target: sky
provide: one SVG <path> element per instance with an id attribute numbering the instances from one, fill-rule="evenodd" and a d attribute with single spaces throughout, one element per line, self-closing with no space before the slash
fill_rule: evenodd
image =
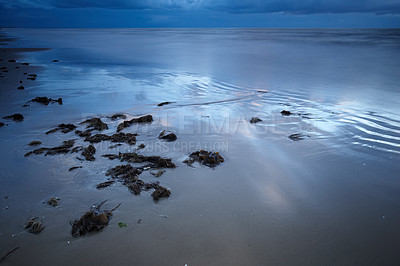
<path id="1" fill-rule="evenodd" d="M 400 0 L 230 0 L 92 0 L 0 0 L 0 27 L 47 27 L 68 28 L 83 27 L 110 28 L 121 27 L 144 28 L 201 27 L 279 27 L 302 28 L 333 28 L 352 27 L 373 28 L 377 27 L 400 28 Z"/>

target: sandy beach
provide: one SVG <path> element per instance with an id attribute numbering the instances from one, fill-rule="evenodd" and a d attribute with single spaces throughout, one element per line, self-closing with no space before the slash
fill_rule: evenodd
<path id="1" fill-rule="evenodd" d="M 399 188 L 400 128 L 398 81 L 399 57 L 395 52 L 399 44 L 399 32 L 324 32 L 324 39 L 308 38 L 321 33 L 312 31 L 246 30 L 109 30 L 1 29 L 0 34 L 0 123 L 1 149 L 0 184 L 0 257 L 5 265 L 153 265 L 395 265 L 399 258 L 397 244 L 400 234 Z M 72 225 L 90 210 L 107 217 L 107 222 L 95 222 L 100 230 L 74 232 Z M 36 235 L 25 224 L 34 216 L 41 225 Z M 21 113 L 22 122 L 5 117 Z M 363 40 L 379 34 L 377 42 Z M 52 197 L 56 206 L 47 203 Z"/>

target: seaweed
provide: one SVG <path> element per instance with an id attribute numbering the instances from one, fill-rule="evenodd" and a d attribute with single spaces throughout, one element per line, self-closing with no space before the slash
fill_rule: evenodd
<path id="1" fill-rule="evenodd" d="M 38 234 L 43 231 L 45 227 L 43 226 L 41 222 L 37 220 L 38 218 L 39 217 L 35 217 L 28 220 L 25 225 L 25 229 L 27 229 L 29 233 Z"/>
<path id="2" fill-rule="evenodd" d="M 147 162 L 151 163 L 153 167 L 158 168 L 175 168 L 176 166 L 172 161 L 171 159 L 167 158 L 163 158 L 159 156 L 148 156 L 140 155 L 136 153 L 119 153 L 119 158 L 121 162 L 125 161 L 133 163 L 140 163 Z"/>
<path id="3" fill-rule="evenodd" d="M 45 147 L 34 150 L 25 154 L 25 157 L 27 157 L 31 155 L 32 154 L 36 154 L 36 155 L 45 153 L 46 152 L 45 156 L 50 155 L 54 155 L 62 153 L 68 153 L 73 146 L 75 142 L 75 140 L 66 140 L 68 141 L 64 141 L 62 145 L 56 147 L 50 148 L 45 148 Z"/>
<path id="4" fill-rule="evenodd" d="M 156 106 L 160 106 L 167 105 L 172 103 L 176 103 L 174 102 L 169 102 L 167 101 L 165 102 L 160 103 Z"/>
<path id="5" fill-rule="evenodd" d="M 58 98 L 57 100 L 51 98 L 45 97 L 37 97 L 33 99 L 32 98 L 31 102 L 36 102 L 44 105 L 48 105 L 50 103 L 58 103 L 60 105 L 64 104 L 63 103 L 62 98 Z"/>
<path id="6" fill-rule="evenodd" d="M 304 140 L 306 137 L 310 137 L 311 136 L 302 134 L 298 133 L 295 133 L 297 134 L 293 134 L 288 137 L 289 138 L 294 141 Z"/>
<path id="7" fill-rule="evenodd" d="M 133 124 L 140 123 L 150 123 L 153 121 L 153 117 L 150 115 L 144 115 L 146 116 L 137 117 L 139 118 L 134 118 L 130 120 L 124 121 L 118 125 L 117 130 L 117 132 L 119 132 L 124 129 L 124 128 L 129 127 Z"/>
<path id="8" fill-rule="evenodd" d="M 184 161 L 183 162 L 190 166 L 195 162 L 202 164 L 211 168 L 213 168 L 220 164 L 220 163 L 224 162 L 224 158 L 217 152 L 210 152 L 202 150 L 191 153 L 188 158 Z"/>
<path id="9" fill-rule="evenodd" d="M 160 139 L 165 140 L 171 142 L 171 141 L 175 141 L 177 138 L 176 134 L 172 132 L 164 130 L 159 134 L 158 139 Z"/>
<path id="10" fill-rule="evenodd" d="M 100 183 L 95 187 L 98 189 L 100 189 L 108 187 L 115 183 L 115 181 L 108 181 Z"/>
<path id="11" fill-rule="evenodd" d="M 47 202 L 47 204 L 53 206 L 53 207 L 57 207 L 59 205 L 59 201 L 60 199 L 56 197 L 54 197 L 50 198 Z"/>
<path id="12" fill-rule="evenodd" d="M 95 161 L 95 159 L 94 155 L 96 151 L 96 149 L 93 145 L 89 145 L 88 147 L 83 148 L 83 150 L 81 154 L 83 156 L 84 156 L 87 161 Z"/>
<path id="13" fill-rule="evenodd" d="M 169 189 L 166 188 L 161 186 L 157 186 L 155 189 L 155 191 L 150 195 L 154 198 L 152 199 L 157 202 L 158 201 L 162 198 L 164 198 L 169 197 L 171 193 Z"/>
<path id="14" fill-rule="evenodd" d="M 283 110 L 280 112 L 282 116 L 289 116 L 293 114 L 294 113 L 290 113 L 292 112 L 285 110 Z"/>
<path id="15" fill-rule="evenodd" d="M 81 137 L 89 137 L 91 136 L 91 132 L 87 130 L 84 131 L 76 130 L 75 133 L 76 134 Z"/>
<path id="16" fill-rule="evenodd" d="M 81 217 L 73 222 L 72 225 L 71 233 L 73 237 L 80 237 L 92 231 L 100 231 L 109 224 L 109 222 L 113 214 L 111 213 L 115 210 L 122 204 L 120 202 L 116 207 L 109 211 L 109 210 L 100 211 L 100 209 L 106 201 L 104 201 L 97 205 L 92 206 L 91 210 L 82 215 Z"/>
<path id="17" fill-rule="evenodd" d="M 63 124 L 59 124 L 56 128 L 50 130 L 45 133 L 46 134 L 54 133 L 55 132 L 60 131 L 65 134 L 70 132 L 74 130 L 75 128 L 76 130 L 76 126 L 72 124 L 67 124 L 61 123 Z"/>
<path id="18" fill-rule="evenodd" d="M 103 141 L 120 142 L 124 142 L 128 144 L 133 145 L 136 143 L 136 138 L 137 134 L 127 133 L 118 133 L 111 135 L 111 136 L 103 134 L 96 134 L 85 138 L 85 141 L 87 141 L 91 143 L 97 143 Z"/>
<path id="19" fill-rule="evenodd" d="M 90 118 L 92 119 L 88 119 L 80 123 L 81 124 L 88 124 L 86 128 L 86 129 L 95 130 L 101 131 L 104 130 L 108 129 L 108 125 L 106 123 L 102 122 L 100 118 Z"/>
<path id="20" fill-rule="evenodd" d="M 262 122 L 262 120 L 261 119 L 256 117 L 252 117 L 250 121 L 250 123 L 255 123 Z"/>
<path id="21" fill-rule="evenodd" d="M 69 171 L 72 171 L 76 169 L 83 168 L 82 166 L 75 166 L 70 168 L 69 167 Z"/>
<path id="22" fill-rule="evenodd" d="M 5 119 L 12 119 L 14 121 L 23 121 L 24 119 L 23 115 L 18 113 L 16 114 L 15 114 L 8 116 L 2 117 Z"/>
<path id="23" fill-rule="evenodd" d="M 42 142 L 40 141 L 33 141 L 29 143 L 29 146 L 37 146 L 42 144 Z"/>

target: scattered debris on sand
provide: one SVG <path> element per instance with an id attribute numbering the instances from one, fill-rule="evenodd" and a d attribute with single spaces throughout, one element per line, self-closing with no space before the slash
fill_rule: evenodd
<path id="1" fill-rule="evenodd" d="M 92 119 L 88 119 L 80 123 L 81 124 L 88 124 L 86 128 L 87 129 L 92 130 L 96 130 L 100 131 L 108 129 L 108 125 L 106 123 L 102 122 L 100 118 L 90 118 Z"/>
<path id="2" fill-rule="evenodd" d="M 83 168 L 82 166 L 75 166 L 70 168 L 69 167 L 69 171 L 72 171 L 76 169 Z"/>
<path id="3" fill-rule="evenodd" d="M 40 141 L 33 141 L 29 143 L 29 146 L 37 146 L 42 144 L 42 142 Z"/>
<path id="4" fill-rule="evenodd" d="M 252 117 L 250 121 L 250 123 L 255 123 L 262 122 L 262 120 L 261 119 L 256 117 Z"/>
<path id="5" fill-rule="evenodd" d="M 158 178 L 159 177 L 165 173 L 167 171 L 163 170 L 159 170 L 158 172 L 151 172 L 149 173 Z"/>
<path id="6" fill-rule="evenodd" d="M 75 133 L 76 134 L 81 137 L 87 137 L 91 136 L 91 132 L 86 130 L 84 131 L 76 130 Z"/>
<path id="7" fill-rule="evenodd" d="M 12 119 L 14 121 L 23 121 L 24 119 L 23 115 L 22 115 L 18 113 L 19 114 L 15 114 L 8 116 L 2 117 L 5 119 Z"/>
<path id="8" fill-rule="evenodd" d="M 174 102 L 169 102 L 167 101 L 165 102 L 160 103 L 156 106 L 160 106 L 167 105 L 172 103 L 176 103 Z"/>
<path id="9" fill-rule="evenodd" d="M 103 182 L 97 185 L 96 188 L 99 189 L 105 188 L 110 186 L 116 182 L 114 181 L 105 181 L 107 182 Z"/>
<path id="10" fill-rule="evenodd" d="M 119 124 L 117 128 L 117 132 L 119 132 L 124 129 L 124 128 L 129 127 L 133 124 L 140 123 L 150 123 L 153 121 L 153 117 L 150 115 L 146 115 L 138 118 L 134 118 L 130 120 L 125 121 Z"/>
<path id="11" fill-rule="evenodd" d="M 77 127 L 75 125 L 71 124 L 67 124 L 61 123 L 63 124 L 60 124 L 55 128 L 46 132 L 45 134 L 48 134 L 53 133 L 59 131 L 60 131 L 65 134 L 70 132 L 76 129 Z"/>
<path id="12" fill-rule="evenodd" d="M 190 166 L 195 162 L 202 164 L 211 168 L 213 168 L 220 164 L 220 163 L 224 162 L 224 158 L 217 152 L 210 152 L 202 150 L 191 153 L 189 156 L 189 158 L 184 161 L 183 162 Z"/>
<path id="13" fill-rule="evenodd" d="M 57 207 L 59 205 L 59 201 L 60 199 L 56 197 L 54 197 L 50 198 L 47 202 L 47 204 L 53 206 L 53 207 Z"/>
<path id="14" fill-rule="evenodd" d="M 73 237 L 79 237 L 83 236 L 87 233 L 93 231 L 99 231 L 108 225 L 112 215 L 112 212 L 118 208 L 121 204 L 120 202 L 116 207 L 109 211 L 109 210 L 100 211 L 100 209 L 106 201 L 104 201 L 96 206 L 92 206 L 91 210 L 82 215 L 79 220 L 75 220 L 72 224 L 72 228 L 71 233 Z"/>
<path id="15" fill-rule="evenodd" d="M 115 114 L 111 116 L 111 119 L 114 120 L 122 119 L 126 119 L 126 115 L 124 114 Z"/>
<path id="16" fill-rule="evenodd" d="M 160 139 L 165 140 L 171 142 L 171 141 L 175 141 L 177 138 L 176 134 L 172 132 L 164 130 L 159 134 L 158 139 Z"/>
<path id="17" fill-rule="evenodd" d="M 97 143 L 103 141 L 120 142 L 124 142 L 130 145 L 135 145 L 136 142 L 136 138 L 137 134 L 127 133 L 118 133 L 111 135 L 111 136 L 103 134 L 96 134 L 85 138 L 85 141 L 92 143 Z"/>
<path id="18" fill-rule="evenodd" d="M 306 135 L 298 133 L 297 134 L 293 134 L 288 137 L 289 138 L 294 141 L 304 140 L 307 137 L 311 137 L 308 135 Z"/>
<path id="19" fill-rule="evenodd" d="M 38 221 L 38 217 L 34 217 L 27 221 L 25 225 L 25 229 L 29 232 L 34 234 L 38 234 L 43 231 L 45 227 L 44 227 L 40 221 Z"/>
<path id="20" fill-rule="evenodd" d="M 83 148 L 83 150 L 81 154 L 81 155 L 85 157 L 85 160 L 90 161 L 95 161 L 95 159 L 94 155 L 96 151 L 96 149 L 93 145 L 89 145 L 88 147 Z"/>
<path id="21" fill-rule="evenodd" d="M 29 101 L 32 102 L 36 102 L 44 105 L 48 105 L 50 103 L 59 103 L 57 104 L 62 105 L 63 103 L 62 98 L 58 98 L 57 100 L 51 98 L 45 97 L 37 97 Z"/>
<path id="22" fill-rule="evenodd" d="M 166 188 L 161 186 L 157 186 L 152 194 L 153 200 L 157 202 L 158 201 L 162 198 L 164 198 L 169 197 L 171 193 L 169 189 Z"/>

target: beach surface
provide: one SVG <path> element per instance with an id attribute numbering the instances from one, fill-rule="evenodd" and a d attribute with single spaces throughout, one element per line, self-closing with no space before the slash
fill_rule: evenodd
<path id="1" fill-rule="evenodd" d="M 0 34 L 0 122 L 5 124 L 0 127 L 0 259 L 11 251 L 4 259 L 3 265 L 111 265 L 396 265 L 400 258 L 397 246 L 400 235 L 400 107 L 400 53 L 400 31 L 395 29 L 368 30 L 170 29 L 159 30 L 147 29 L 1 29 Z M 156 202 L 152 196 L 153 188 L 135 195 L 124 182 L 106 174 L 109 169 L 129 162 L 102 157 L 103 154 L 134 153 L 171 159 L 176 168 L 149 166 L 145 163 L 129 163 L 142 169 L 139 178 L 147 183 L 157 182 L 172 193 Z M 134 123 L 118 132 L 136 134 L 136 144 L 107 140 L 92 144 L 74 131 L 46 133 L 61 124 L 72 124 L 82 131 L 87 130 L 86 119 L 99 118 L 108 128 L 91 130 L 91 134 L 116 135 L 120 123 L 151 114 L 153 121 L 146 123 Z M 117 206 L 107 226 L 101 230 L 76 238 L 71 235 L 71 224 L 93 206 L 106 200 L 102 208 L 110 210 Z M 57 154 L 26 154 L 40 148 L 53 148 L 74 139 L 73 147 L 93 145 L 95 161 L 86 159 L 82 151 Z M 216 152 L 225 159 L 220 164 L 209 167 L 196 162 L 191 165 L 184 163 L 190 154 L 200 150 Z M 37 235 L 24 230 L 25 223 L 35 216 L 45 229 Z M 175 133 L 177 140 L 169 141 L 159 137 L 163 129 Z M 47 105 L 31 101 L 37 97 L 47 97 L 53 99 Z M 100 189 L 95 186 L 105 181 L 117 181 L 110 186 Z M 21 113 L 23 122 L 3 117 Z M 59 198 L 59 205 L 54 207 L 46 203 L 51 198 Z M 41 141 L 39 146 L 28 145 L 33 141 Z"/>

